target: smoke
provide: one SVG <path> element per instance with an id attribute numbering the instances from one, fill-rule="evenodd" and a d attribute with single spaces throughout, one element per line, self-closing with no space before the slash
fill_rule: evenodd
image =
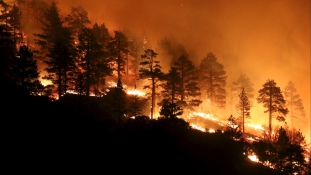
<path id="1" fill-rule="evenodd" d="M 209 51 L 215 54 L 219 62 L 223 64 L 228 76 L 227 84 L 232 84 L 242 72 L 246 74 L 254 84 L 255 96 L 267 79 L 274 79 L 278 86 L 283 90 L 289 81 L 293 81 L 298 93 L 302 99 L 308 119 L 297 122 L 310 143 L 310 37 L 310 1 L 277 0 L 273 1 L 267 0 L 256 1 L 242 0 L 233 0 L 229 1 L 223 0 L 198 0 L 194 1 L 178 0 L 157 1 L 151 0 L 87 0 L 67 0 L 58 2 L 60 12 L 64 15 L 68 14 L 72 7 L 82 6 L 89 14 L 89 18 L 92 22 L 105 23 L 110 31 L 121 30 L 126 27 L 138 35 L 144 34 L 151 42 L 151 47 L 155 49 L 159 40 L 165 36 L 172 36 L 190 52 L 190 57 L 197 66 Z M 252 120 L 260 124 L 267 124 L 268 114 L 263 112 L 265 108 L 255 102 L 252 112 Z M 159 54 L 158 58 L 165 60 L 164 56 Z"/>

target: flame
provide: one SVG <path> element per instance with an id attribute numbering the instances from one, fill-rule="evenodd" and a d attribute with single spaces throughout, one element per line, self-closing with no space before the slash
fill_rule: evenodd
<path id="1" fill-rule="evenodd" d="M 143 97 L 147 94 L 146 93 L 138 90 L 136 89 L 132 90 L 128 90 L 126 91 L 128 95 L 135 95 Z"/>
<path id="2" fill-rule="evenodd" d="M 196 125 L 192 123 L 192 124 L 189 125 L 194 129 L 199 130 L 203 132 L 206 132 L 206 129 L 197 125 Z"/>
<path id="3" fill-rule="evenodd" d="M 258 163 L 259 161 L 258 157 L 254 154 L 250 155 L 248 157 L 250 160 Z"/>
<path id="4" fill-rule="evenodd" d="M 189 118 L 193 118 L 191 117 L 197 116 L 201 117 L 205 119 L 213 120 L 214 121 L 218 121 L 218 119 L 213 117 L 212 114 L 206 114 L 202 112 L 193 112 L 189 114 L 188 117 Z"/>
<path id="5" fill-rule="evenodd" d="M 213 129 L 209 129 L 208 133 L 209 132 L 210 133 L 214 133 L 217 132 Z"/>
<path id="6" fill-rule="evenodd" d="M 50 80 L 42 79 L 40 81 L 43 86 L 52 85 L 52 82 Z"/>
<path id="7" fill-rule="evenodd" d="M 247 126 L 252 128 L 256 130 L 263 131 L 265 131 L 265 128 L 261 125 L 257 124 L 247 123 Z"/>

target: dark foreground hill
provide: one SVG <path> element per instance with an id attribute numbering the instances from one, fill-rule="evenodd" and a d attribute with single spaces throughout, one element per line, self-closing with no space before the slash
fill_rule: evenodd
<path id="1" fill-rule="evenodd" d="M 89 113 L 83 112 L 83 114 L 72 109 L 64 102 L 57 101 L 53 102 L 44 97 L 35 97 L 27 95 L 18 87 L 7 85 L 2 87 L 1 96 L 3 102 L 1 115 L 3 132 L 2 151 L 5 162 L 4 167 L 13 172 L 48 173 L 52 172 L 61 173 L 84 173 L 91 174 L 95 173 L 110 174 L 232 174 L 279 174 L 273 170 L 251 162 L 243 155 L 244 143 L 231 140 L 223 134 L 214 134 L 204 133 L 191 129 L 188 123 L 180 119 L 171 119 L 151 120 L 143 117 L 133 120 L 128 120 L 120 124 L 112 119 L 98 121 Z"/>

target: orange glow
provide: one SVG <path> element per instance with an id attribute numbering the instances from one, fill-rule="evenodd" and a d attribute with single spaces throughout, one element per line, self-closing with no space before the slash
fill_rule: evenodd
<path id="1" fill-rule="evenodd" d="M 250 160 L 258 163 L 259 161 L 258 157 L 257 156 L 253 154 L 254 155 L 249 155 L 248 157 Z"/>
<path id="2" fill-rule="evenodd" d="M 199 130 L 203 132 L 206 132 L 206 129 L 197 125 L 193 124 L 190 124 L 190 126 L 194 129 Z"/>
<path id="3" fill-rule="evenodd" d="M 250 127 L 256 130 L 265 131 L 265 129 L 262 125 L 250 123 L 245 124 L 249 127 Z"/>
<path id="4" fill-rule="evenodd" d="M 127 94 L 131 95 L 135 95 L 143 97 L 147 94 L 146 93 L 141 91 L 137 89 L 133 89 L 135 90 L 127 90 L 127 92 L 126 90 Z"/>
<path id="5" fill-rule="evenodd" d="M 181 8 L 180 2 L 171 1 L 164 3 L 154 3 L 148 0 L 143 5 L 140 1 L 130 0 L 122 2 L 122 6 L 118 5 L 119 1 L 102 0 L 100 5 L 94 0 L 85 1 L 81 0 L 67 0 L 58 2 L 60 13 L 65 16 L 69 13 L 71 8 L 80 5 L 86 10 L 92 23 L 105 23 L 110 32 L 120 29 L 126 25 L 133 33 L 152 44 L 152 48 L 157 48 L 157 42 L 162 36 L 171 35 L 190 52 L 192 62 L 197 66 L 208 51 L 213 52 L 219 59 L 228 74 L 227 85 L 231 84 L 242 71 L 249 77 L 254 85 L 254 96 L 258 96 L 258 91 L 267 79 L 274 79 L 282 90 L 290 79 L 294 82 L 304 105 L 307 115 L 306 119 L 297 119 L 294 128 L 302 130 L 308 143 L 310 143 L 310 114 L 311 110 L 310 97 L 310 16 L 310 1 L 294 1 L 290 0 L 274 1 L 238 1 L 228 2 L 223 0 L 215 1 L 184 1 Z M 268 114 L 264 112 L 263 106 L 254 100 L 254 105 L 251 110 L 250 124 L 246 124 L 246 132 L 251 128 L 258 134 L 265 131 L 262 125 L 267 125 L 268 119 Z M 163 55 L 158 51 L 162 67 L 168 67 L 172 61 L 168 55 Z M 223 117 L 235 113 L 227 107 L 221 112 Z M 197 116 L 208 119 L 213 120 L 214 116 L 208 114 L 204 115 L 197 112 Z M 25 26 L 29 38 L 33 32 L 33 26 Z M 274 118 L 272 126 L 282 125 L 285 123 L 277 123 Z M 141 21 L 146 22 L 142 29 Z M 148 8 L 147 4 L 152 4 L 152 8 Z M 140 36 L 142 30 L 147 32 Z M 221 124 L 225 123 L 219 120 Z"/>
<path id="6" fill-rule="evenodd" d="M 52 82 L 50 80 L 42 79 L 40 80 L 43 86 L 52 85 Z"/>
<path id="7" fill-rule="evenodd" d="M 194 116 L 199 116 L 205 119 L 213 120 L 214 121 L 218 121 L 218 119 L 213 117 L 212 114 L 206 114 L 202 112 L 193 112 L 189 114 L 188 117 L 189 118 L 193 117 Z"/>
<path id="8" fill-rule="evenodd" d="M 209 132 L 210 133 L 214 133 L 217 132 L 213 129 L 209 129 L 208 133 Z"/>

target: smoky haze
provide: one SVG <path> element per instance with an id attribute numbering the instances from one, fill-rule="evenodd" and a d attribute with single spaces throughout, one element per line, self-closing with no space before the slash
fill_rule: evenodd
<path id="1" fill-rule="evenodd" d="M 295 1 L 289 0 L 278 0 L 274 1 L 266 0 L 257 1 L 239 0 L 228 1 L 224 0 L 210 0 L 182 1 L 172 0 L 162 1 L 146 0 L 142 1 L 138 0 L 87 0 L 67 0 L 59 2 L 59 6 L 64 14 L 69 13 L 71 8 L 80 5 L 89 13 L 89 17 L 92 22 L 105 23 L 110 31 L 120 30 L 125 27 L 139 35 L 144 32 L 151 41 L 151 47 L 156 48 L 157 42 L 164 36 L 173 37 L 189 51 L 191 58 L 197 66 L 203 57 L 209 52 L 213 52 L 221 63 L 225 66 L 228 75 L 227 84 L 231 83 L 237 79 L 240 73 L 245 73 L 254 84 L 256 98 L 258 91 L 267 79 L 273 79 L 282 90 L 287 84 L 289 80 L 293 81 L 298 93 L 302 99 L 309 120 L 310 116 L 310 1 L 302 0 Z M 255 102 L 252 119 L 265 125 L 268 120 L 268 114 L 263 113 L 263 106 Z M 310 119 L 308 123 L 299 121 L 297 127 L 306 128 L 304 132 L 310 142 Z"/>
<path id="2" fill-rule="evenodd" d="M 219 62 L 223 64 L 228 76 L 227 85 L 237 80 L 240 73 L 245 73 L 254 84 L 255 97 L 259 96 L 258 91 L 268 79 L 274 79 L 278 86 L 283 90 L 289 81 L 293 81 L 306 109 L 308 123 L 303 120 L 297 122 L 297 128 L 303 128 L 303 132 L 310 143 L 310 140 L 310 63 L 310 1 L 306 0 L 262 0 L 258 1 L 240 0 L 198 0 L 192 1 L 188 0 L 168 0 L 164 1 L 144 0 L 86 0 L 58 0 L 61 15 L 67 15 L 73 7 L 81 6 L 87 11 L 92 22 L 105 23 L 111 33 L 115 30 L 121 30 L 126 27 L 138 35 L 145 34 L 150 41 L 153 49 L 157 48 L 157 42 L 164 36 L 174 37 L 180 44 L 184 45 L 194 63 L 198 66 L 201 60 L 211 51 L 215 54 Z M 268 114 L 263 112 L 265 109 L 255 101 L 251 112 L 252 120 L 260 124 L 268 124 Z M 225 113 L 229 117 L 230 109 Z M 163 55 L 158 57 L 163 59 Z M 275 120 L 273 124 L 278 124 Z"/>

